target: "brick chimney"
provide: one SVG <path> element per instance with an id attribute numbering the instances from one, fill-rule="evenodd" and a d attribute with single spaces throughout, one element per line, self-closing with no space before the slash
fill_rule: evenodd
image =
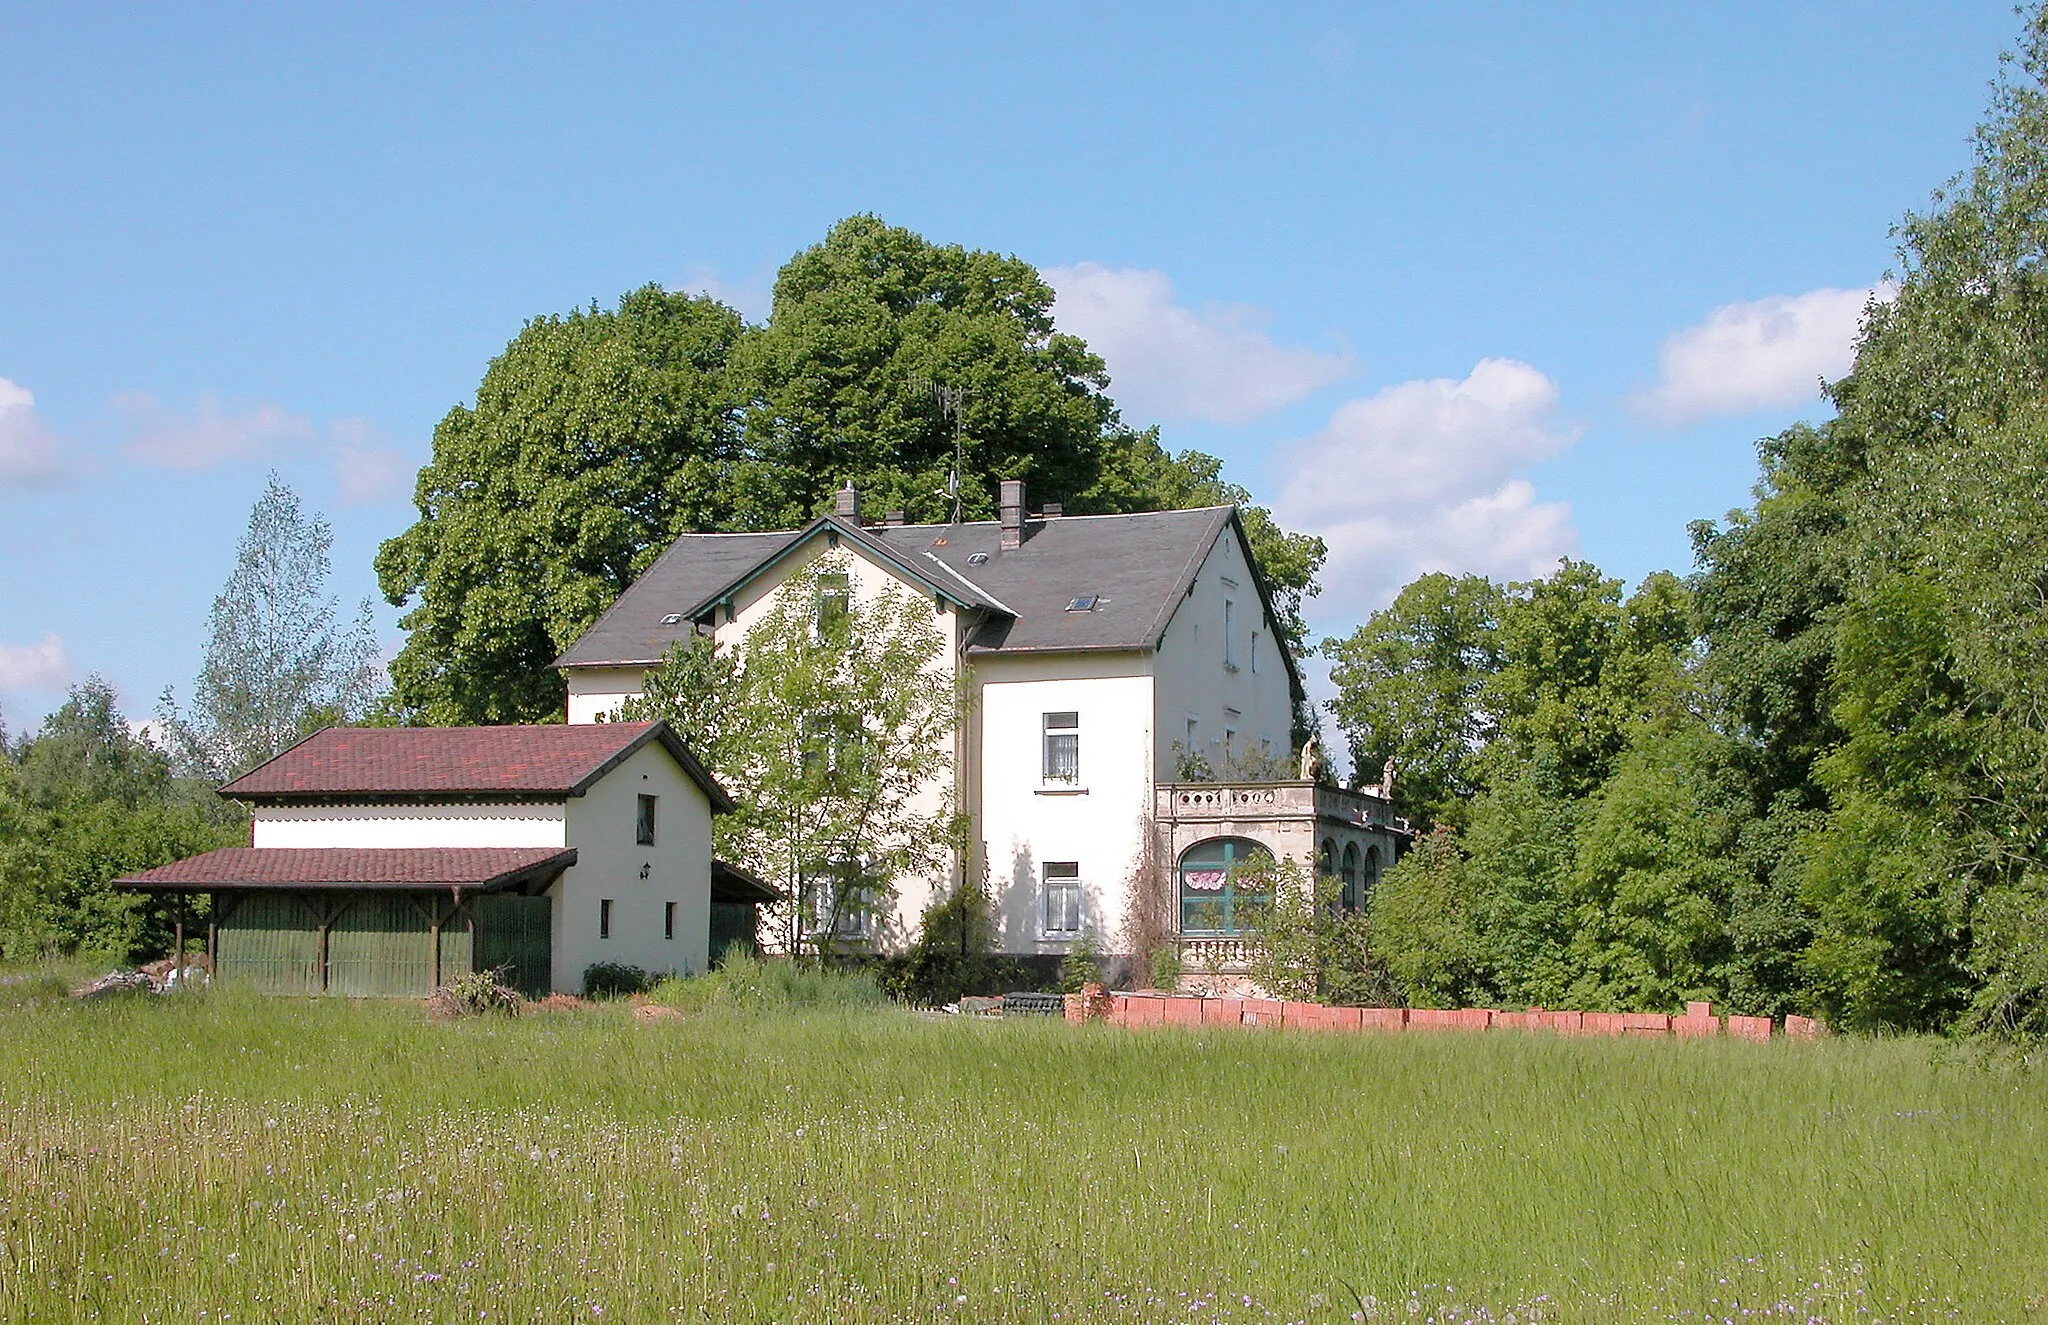
<path id="1" fill-rule="evenodd" d="M 885 511 L 883 524 L 887 527 L 899 527 L 905 525 L 907 521 L 907 512 L 901 508 Z"/>
<path id="2" fill-rule="evenodd" d="M 1025 499 L 1023 482 L 1019 480 L 1002 480 L 1000 486 L 1000 519 L 1001 527 L 1000 548 L 1007 550 L 1021 547 Z"/>
<path id="3" fill-rule="evenodd" d="M 1064 513 L 1063 503 L 1055 502 L 1045 502 L 1041 512 L 1041 517 L 1048 520 L 1062 518 Z"/>
<path id="4" fill-rule="evenodd" d="M 835 514 L 842 518 L 858 522 L 861 515 L 861 496 L 850 480 L 835 495 Z"/>

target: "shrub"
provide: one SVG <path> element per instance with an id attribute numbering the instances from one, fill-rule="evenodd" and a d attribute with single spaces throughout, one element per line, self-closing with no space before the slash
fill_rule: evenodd
<path id="1" fill-rule="evenodd" d="M 1183 966 L 1178 939 L 1164 942 L 1154 947 L 1147 956 L 1148 987 L 1170 991 L 1179 988 L 1183 974 Z"/>
<path id="2" fill-rule="evenodd" d="M 1087 984 L 1101 982 L 1103 961 L 1099 942 L 1094 931 L 1088 928 L 1072 945 L 1060 962 L 1058 988 L 1061 993 L 1078 993 Z"/>
<path id="3" fill-rule="evenodd" d="M 584 996 L 588 998 L 616 998 L 645 992 L 651 985 L 649 973 L 636 965 L 612 962 L 598 962 L 586 967 L 583 978 Z"/>
<path id="4" fill-rule="evenodd" d="M 473 972 L 453 979 L 436 989 L 428 1000 L 429 1010 L 437 1016 L 454 1017 L 494 1013 L 517 1015 L 520 1000 L 518 993 L 500 982 L 504 967 Z"/>
<path id="5" fill-rule="evenodd" d="M 996 926 L 993 904 L 984 886 L 972 882 L 926 906 L 916 941 L 904 953 L 881 962 L 882 985 L 892 997 L 911 1004 L 930 1005 L 950 1003 L 965 995 L 989 995 L 1038 986 L 1042 977 L 1029 963 L 995 954 Z"/>

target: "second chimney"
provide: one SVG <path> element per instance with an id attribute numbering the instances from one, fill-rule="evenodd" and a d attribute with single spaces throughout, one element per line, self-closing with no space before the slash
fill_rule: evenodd
<path id="1" fill-rule="evenodd" d="M 850 480 L 835 495 L 835 515 L 858 522 L 861 514 L 861 499 L 858 491 Z"/>
<path id="2" fill-rule="evenodd" d="M 1019 480 L 1002 480 L 1000 486 L 1000 519 L 1001 527 L 1000 548 L 1007 550 L 1021 547 L 1024 510 L 1024 483 Z"/>

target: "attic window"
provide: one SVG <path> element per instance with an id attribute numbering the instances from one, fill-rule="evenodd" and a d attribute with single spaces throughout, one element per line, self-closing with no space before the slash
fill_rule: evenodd
<path id="1" fill-rule="evenodd" d="M 664 626 L 672 626 L 680 624 L 683 620 L 683 614 L 679 613 L 668 613 L 661 618 L 660 624 Z"/>
<path id="2" fill-rule="evenodd" d="M 968 564 L 977 566 L 985 564 L 989 559 L 989 555 L 985 552 L 976 552 L 970 554 L 967 558 Z"/>
<path id="3" fill-rule="evenodd" d="M 1093 595 L 1077 596 L 1069 601 L 1064 610 L 1070 612 L 1086 612 L 1095 610 L 1100 600 L 1098 596 Z"/>

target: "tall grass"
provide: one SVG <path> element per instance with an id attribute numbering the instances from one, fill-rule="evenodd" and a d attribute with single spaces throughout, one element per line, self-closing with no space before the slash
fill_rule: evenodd
<path id="1" fill-rule="evenodd" d="M 1507 1035 L 1313 1036 L 1241 1031 L 1136 1033 L 1053 1024 L 924 1019 L 890 1009 L 769 1015 L 720 1009 L 640 1025 L 619 1009 L 429 1026 L 415 1006 L 266 1000 L 224 991 L 83 1005 L 44 1000 L 0 1013 L 0 1320 L 363 1321 L 1256 1321 L 2013 1320 L 2048 1307 L 2048 1103 L 2037 1075 L 1937 1057 L 1927 1042 L 1846 1040 L 1811 1044 L 1571 1040 Z"/>
<path id="2" fill-rule="evenodd" d="M 647 994 L 651 1001 L 684 1010 L 769 1012 L 873 1009 L 883 1004 L 887 998 L 871 972 L 864 970 L 838 970 L 787 961 L 768 961 L 736 954 L 708 973 L 689 977 L 668 977 L 658 982 Z"/>

